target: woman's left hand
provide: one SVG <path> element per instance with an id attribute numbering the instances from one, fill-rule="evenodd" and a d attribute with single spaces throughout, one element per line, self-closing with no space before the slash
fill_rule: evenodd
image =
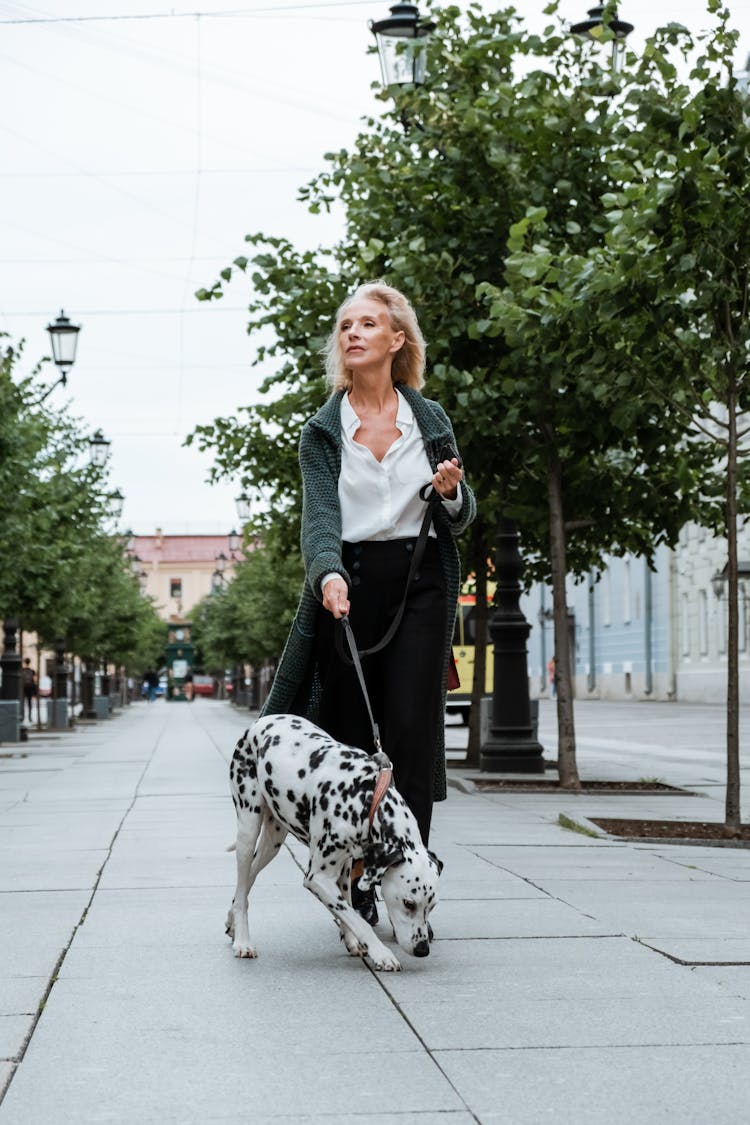
<path id="1" fill-rule="evenodd" d="M 451 460 L 438 463 L 435 475 L 432 479 L 433 488 L 442 498 L 450 500 L 456 499 L 458 483 L 463 479 L 463 472 L 459 465 L 456 457 Z"/>

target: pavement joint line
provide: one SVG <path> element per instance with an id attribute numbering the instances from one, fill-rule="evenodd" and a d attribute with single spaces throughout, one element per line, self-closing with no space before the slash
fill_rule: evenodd
<path id="1" fill-rule="evenodd" d="M 557 902 L 567 906 L 578 914 L 593 921 L 599 921 L 594 915 L 588 913 L 580 908 L 552 893 L 536 883 L 530 878 L 513 871 L 509 868 L 501 865 L 493 863 L 490 859 L 482 856 L 477 856 L 477 858 L 484 859 L 491 866 L 512 875 L 544 895 L 551 901 Z"/>
<path id="2" fill-rule="evenodd" d="M 588 934 L 526 934 L 468 937 L 464 936 L 435 938 L 435 941 L 446 942 L 462 941 L 485 942 L 514 941 L 600 940 L 626 939 L 635 941 L 639 940 L 621 932 L 612 932 L 614 933 Z"/>
<path id="3" fill-rule="evenodd" d="M 436 1058 L 436 1052 L 431 1049 L 425 1040 L 420 1034 L 399 1003 L 386 986 L 384 975 L 377 973 L 368 963 L 364 962 L 373 977 L 404 1023 L 421 1046 L 426 1055 L 454 1092 L 466 1111 L 477 1125 L 481 1125 L 481 1118 L 476 1115 L 458 1088 Z"/>
<path id="4" fill-rule="evenodd" d="M 684 1042 L 662 1041 L 638 1043 L 574 1044 L 558 1044 L 510 1045 L 479 1047 L 437 1048 L 440 1054 L 459 1054 L 467 1051 L 473 1054 L 511 1052 L 590 1051 L 643 1050 L 663 1048 L 686 1050 L 710 1047 L 726 1048 L 743 1047 L 750 1045 L 750 1040 L 738 1040 L 734 1041 L 718 1041 Z"/>
<path id="5" fill-rule="evenodd" d="M 695 961 L 682 959 L 643 940 L 634 936 L 631 940 L 666 958 L 673 963 L 679 965 L 686 967 L 714 967 L 731 966 L 742 967 L 750 966 L 750 961 Z"/>
<path id="6" fill-rule="evenodd" d="M 0 1108 L 30 1045 L 64 962 L 80 928 L 84 923 L 98 890 L 105 869 L 112 855 L 113 849 L 123 825 L 138 800 L 140 786 L 163 737 L 165 728 L 163 726 L 154 744 L 152 752 L 142 771 L 135 788 L 133 796 L 116 829 L 108 847 L 106 856 L 97 874 L 91 893 L 78 922 L 74 925 L 69 940 L 62 950 L 53 970 L 26 1037 L 15 1057 L 9 1060 L 10 1071 L 0 1092 Z"/>

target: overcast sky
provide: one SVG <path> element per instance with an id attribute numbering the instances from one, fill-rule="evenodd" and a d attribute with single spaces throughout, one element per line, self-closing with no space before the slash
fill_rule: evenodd
<path id="1" fill-rule="evenodd" d="M 249 367 L 254 347 L 245 334 L 247 291 L 237 282 L 219 304 L 198 304 L 192 295 L 244 249 L 244 234 L 257 231 L 285 236 L 301 247 L 331 242 L 337 235 L 337 218 L 311 216 L 296 200 L 297 188 L 323 168 L 323 152 L 352 144 L 360 118 L 374 108 L 371 83 L 379 77 L 377 59 L 366 54 L 370 38 L 366 20 L 387 15 L 386 0 L 312 3 L 307 0 L 196 0 L 191 5 L 163 0 L 48 0 L 40 5 L 0 0 L 0 327 L 15 340 L 25 337 L 28 365 L 50 351 L 45 326 L 62 309 L 83 328 L 67 391 L 57 387 L 49 402 L 71 402 L 73 412 L 111 439 L 112 481 L 127 497 L 120 525 L 148 535 L 159 525 L 166 531 L 222 532 L 236 524 L 235 485 L 208 486 L 209 457 L 181 447 L 188 430 L 255 398 L 259 375 Z M 705 0 L 622 0 L 618 13 L 636 27 L 629 43 L 636 49 L 657 23 L 675 20 L 696 30 L 709 25 Z M 750 0 L 728 0 L 741 39 L 737 66 L 750 54 Z M 520 0 L 515 6 L 535 30 L 544 26 L 543 2 Z M 565 0 L 560 11 L 572 21 L 582 19 L 594 0 Z"/>

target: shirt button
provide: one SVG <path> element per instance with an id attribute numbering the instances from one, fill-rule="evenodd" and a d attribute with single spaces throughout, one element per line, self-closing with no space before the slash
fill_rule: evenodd
<path id="1" fill-rule="evenodd" d="M 359 576 L 355 575 L 352 579 L 352 584 L 353 586 L 357 586 L 359 585 L 361 580 Z"/>
<path id="2" fill-rule="evenodd" d="M 359 560 L 355 561 L 354 561 L 352 565 L 352 569 L 357 570 L 359 569 L 361 564 Z"/>

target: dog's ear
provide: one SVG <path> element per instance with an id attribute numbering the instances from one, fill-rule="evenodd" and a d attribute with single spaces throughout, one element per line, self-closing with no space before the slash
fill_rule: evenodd
<path id="1" fill-rule="evenodd" d="M 359 879 L 359 888 L 364 891 L 368 890 L 376 883 L 380 881 L 389 868 L 404 861 L 404 854 L 400 849 L 388 848 L 381 844 L 376 844 L 366 850 L 364 856 L 364 873 Z"/>
<path id="2" fill-rule="evenodd" d="M 436 866 L 438 871 L 438 876 L 442 873 L 444 866 L 443 862 L 439 859 L 435 853 L 429 850 L 428 851 L 428 856 L 433 862 Z"/>

